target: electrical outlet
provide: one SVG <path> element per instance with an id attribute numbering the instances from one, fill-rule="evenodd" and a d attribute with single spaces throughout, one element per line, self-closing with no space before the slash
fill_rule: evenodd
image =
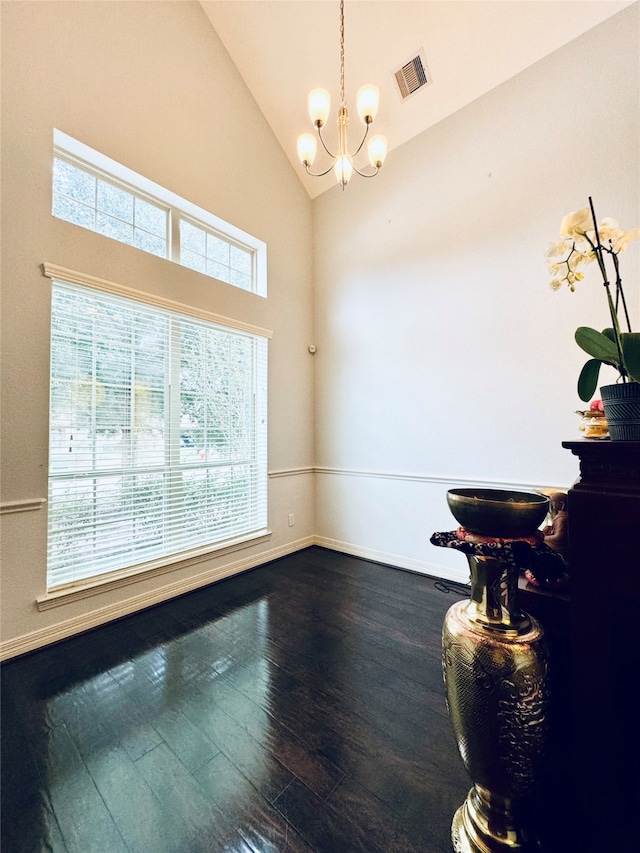
<path id="1" fill-rule="evenodd" d="M 288 524 L 290 527 L 294 526 L 295 522 L 295 518 L 294 513 L 289 513 L 288 518 Z"/>

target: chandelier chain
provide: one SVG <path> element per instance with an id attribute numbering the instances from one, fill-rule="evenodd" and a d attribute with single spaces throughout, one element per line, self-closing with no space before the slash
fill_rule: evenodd
<path id="1" fill-rule="evenodd" d="M 340 5 L 340 80 L 341 102 L 341 106 L 345 108 L 344 79 L 344 0 L 341 0 Z"/>

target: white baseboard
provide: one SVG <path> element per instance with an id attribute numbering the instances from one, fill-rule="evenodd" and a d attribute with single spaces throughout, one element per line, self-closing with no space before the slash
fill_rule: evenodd
<path id="1" fill-rule="evenodd" d="M 456 570 L 424 561 L 420 561 L 394 554 L 364 547 L 341 541 L 315 535 L 314 541 L 316 545 L 347 554 L 398 568 L 432 576 L 436 578 L 453 582 L 467 584 L 470 576 L 464 569 Z"/>
<path id="2" fill-rule="evenodd" d="M 128 615 L 231 576 L 254 568 L 315 544 L 315 538 L 310 536 L 236 561 L 179 581 L 175 581 L 149 593 L 140 594 L 127 599 L 60 622 L 52 626 L 40 629 L 10 640 L 0 643 L 0 660 L 6 660 L 29 652 L 107 623 L 121 617 Z"/>

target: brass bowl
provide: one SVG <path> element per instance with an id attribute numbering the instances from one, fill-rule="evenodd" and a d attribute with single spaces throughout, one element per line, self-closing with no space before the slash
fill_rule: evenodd
<path id="1" fill-rule="evenodd" d="M 470 532 L 485 536 L 512 538 L 530 535 L 535 532 L 549 511 L 549 498 L 543 494 L 496 489 L 472 488 L 451 489 L 447 493 L 447 502 L 454 517 L 460 525 Z"/>

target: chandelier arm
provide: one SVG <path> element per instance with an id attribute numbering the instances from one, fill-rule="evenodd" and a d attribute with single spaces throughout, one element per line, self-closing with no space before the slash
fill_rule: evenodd
<path id="1" fill-rule="evenodd" d="M 366 126 L 365 133 L 358 147 L 355 151 L 351 156 L 356 157 L 362 148 L 367 138 L 369 132 L 370 124 L 371 123 L 367 123 Z"/>
<path id="2" fill-rule="evenodd" d="M 305 165 L 305 169 L 307 174 L 314 177 L 322 177 L 328 174 L 334 167 L 334 162 L 329 167 L 329 168 L 324 171 L 320 173 L 315 173 L 311 171 L 309 167 Z"/>
<path id="3" fill-rule="evenodd" d="M 360 171 L 356 166 L 352 164 L 354 171 L 359 175 L 366 178 L 370 178 L 376 176 L 380 170 L 380 168 L 376 166 L 372 167 L 376 170 L 370 174 Z"/>
<path id="4" fill-rule="evenodd" d="M 317 132 L 323 148 L 328 155 L 335 160 L 336 156 L 330 151 L 325 143 L 320 127 L 318 127 Z"/>

